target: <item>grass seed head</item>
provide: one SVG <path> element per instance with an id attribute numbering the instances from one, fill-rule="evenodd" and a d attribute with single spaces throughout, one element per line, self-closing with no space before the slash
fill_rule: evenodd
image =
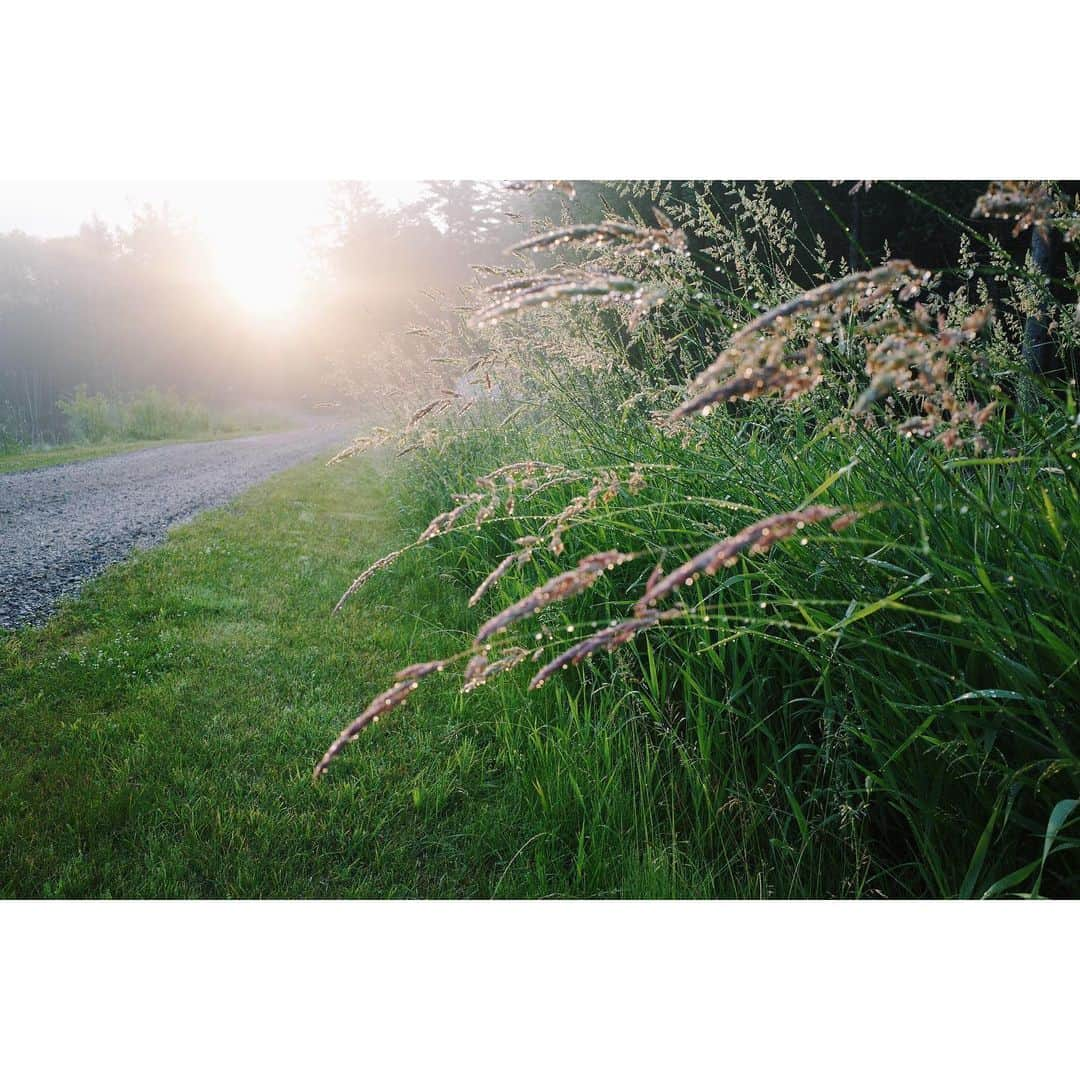
<path id="1" fill-rule="evenodd" d="M 604 572 L 634 557 L 614 550 L 591 554 L 580 560 L 577 567 L 557 575 L 535 589 L 525 597 L 485 622 L 476 635 L 475 642 L 478 646 L 513 624 L 533 614 L 552 603 L 577 595 L 592 586 Z"/>
<path id="2" fill-rule="evenodd" d="M 835 281 L 827 282 L 773 308 L 759 316 L 736 332 L 730 341 L 733 346 L 746 341 L 762 331 L 774 326 L 778 321 L 788 319 L 795 315 L 821 309 L 839 301 L 852 301 L 862 293 L 861 303 L 877 299 L 874 289 L 901 281 L 905 286 L 912 285 L 920 273 L 908 260 L 892 260 L 872 270 L 855 272 Z"/>
<path id="3" fill-rule="evenodd" d="M 1047 220 L 1061 213 L 1063 209 L 1061 202 L 1044 182 L 1020 181 L 992 181 L 987 190 L 976 202 L 971 213 L 973 217 L 995 218 L 1016 221 L 1012 236 L 1018 236 L 1032 226 L 1043 227 Z"/>
<path id="4" fill-rule="evenodd" d="M 338 601 L 331 614 L 337 614 L 350 597 L 379 571 L 393 564 L 403 553 L 405 549 L 399 549 L 382 557 L 361 573 L 350 585 Z"/>
<path id="5" fill-rule="evenodd" d="M 490 660 L 485 653 L 474 654 L 466 668 L 461 693 L 468 693 L 485 683 L 490 679 L 517 666 L 530 655 L 530 650 L 516 646 L 507 649 L 494 660 Z"/>
<path id="6" fill-rule="evenodd" d="M 577 244 L 587 247 L 597 247 L 618 244 L 640 253 L 655 253 L 666 249 L 684 254 L 687 249 L 685 232 L 674 227 L 671 221 L 657 212 L 658 228 L 649 228 L 618 220 L 610 220 L 594 224 L 569 225 L 531 237 L 514 245 L 507 250 L 507 254 L 548 252 L 564 245 Z"/>
<path id="7" fill-rule="evenodd" d="M 821 373 L 815 349 L 812 343 L 808 347 L 788 356 L 786 363 L 771 359 L 757 366 L 747 364 L 738 374 L 724 382 L 716 382 L 681 404 L 671 413 L 671 420 L 677 421 L 699 413 L 707 415 L 715 405 L 736 401 L 747 401 L 770 394 L 779 394 L 784 401 L 792 400 L 814 389 L 821 380 Z"/>
<path id="8" fill-rule="evenodd" d="M 468 606 L 472 607 L 514 566 L 523 564 L 532 558 L 532 548 L 528 547 L 521 551 L 512 553 L 504 558 L 487 576 L 469 599 Z"/>
<path id="9" fill-rule="evenodd" d="M 744 551 L 754 554 L 766 552 L 775 543 L 790 536 L 803 526 L 821 521 L 842 513 L 838 508 L 822 505 L 812 505 L 802 510 L 774 515 L 753 523 L 736 534 L 709 547 L 651 585 L 637 602 L 634 611 L 640 616 L 660 600 L 678 589 L 693 583 L 701 574 L 714 575 L 721 567 L 733 565 Z"/>
<path id="10" fill-rule="evenodd" d="M 502 319 L 535 308 L 546 309 L 557 303 L 594 299 L 605 303 L 626 302 L 630 304 L 632 314 L 639 317 L 663 301 L 667 293 L 662 288 L 645 286 L 631 279 L 618 275 L 598 272 L 563 275 L 547 283 L 513 290 L 473 314 L 472 323 L 477 328 L 493 325 Z"/>
<path id="11" fill-rule="evenodd" d="M 409 666 L 398 673 L 395 684 L 375 697 L 363 712 L 358 716 L 339 734 L 314 769 L 314 778 L 318 779 L 325 773 L 330 764 L 344 749 L 348 744 L 356 739 L 364 729 L 398 706 L 418 687 L 420 680 L 432 673 L 443 670 L 448 661 L 438 660 Z"/>
<path id="12" fill-rule="evenodd" d="M 621 645 L 631 640 L 639 631 L 684 614 L 683 608 L 673 608 L 663 612 L 651 610 L 603 629 L 569 648 L 540 669 L 529 682 L 529 690 L 539 689 L 551 675 L 578 663 L 602 649 L 611 652 Z"/>
<path id="13" fill-rule="evenodd" d="M 521 192 L 531 195 L 535 192 L 542 190 L 557 191 L 572 201 L 576 196 L 575 184 L 567 180 L 514 180 L 504 182 L 504 188 L 509 191 Z"/>

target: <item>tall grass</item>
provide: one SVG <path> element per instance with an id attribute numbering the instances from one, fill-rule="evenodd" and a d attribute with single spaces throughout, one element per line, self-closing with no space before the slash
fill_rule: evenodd
<path id="1" fill-rule="evenodd" d="M 450 574 L 477 597 L 478 632 L 472 646 L 409 669 L 345 731 L 318 769 L 426 678 L 444 678 L 451 662 L 465 662 L 465 688 L 503 695 L 505 754 L 532 778 L 541 828 L 530 856 L 572 867 L 583 892 L 604 893 L 611 848 L 629 847 L 652 880 L 675 895 L 962 897 L 1079 893 L 1080 696 L 1076 462 L 1080 447 L 1072 385 L 1045 388 L 1025 372 L 1020 355 L 1025 317 L 1050 313 L 1064 353 L 1076 340 L 1075 286 L 1067 302 L 991 236 L 962 225 L 955 266 L 931 275 L 900 261 L 859 273 L 805 237 L 765 186 L 651 192 L 661 230 L 687 230 L 697 245 L 625 242 L 657 232 L 643 224 L 560 231 L 558 244 L 588 243 L 583 256 L 487 293 L 453 347 L 498 379 L 502 395 L 433 434 L 399 466 L 400 487 L 414 508 L 419 542 L 379 562 L 380 574 Z M 1019 227 L 1053 228 L 1072 219 L 1049 188 L 1031 186 L 1027 205 L 1008 205 Z M 546 723 L 514 723 L 524 694 L 541 700 Z M 348 602 L 361 603 L 366 574 Z M 532 250 L 555 246 L 552 230 Z"/>

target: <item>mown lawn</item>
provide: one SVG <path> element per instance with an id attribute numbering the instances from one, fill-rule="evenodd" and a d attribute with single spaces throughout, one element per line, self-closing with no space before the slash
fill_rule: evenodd
<path id="1" fill-rule="evenodd" d="M 418 575 L 378 584 L 337 618 L 328 613 L 355 572 L 399 540 L 398 512 L 386 480 L 371 465 L 301 466 L 171 534 L 167 543 L 107 572 L 45 627 L 0 636 L 0 895 L 23 897 L 186 897 L 481 896 L 536 890 L 513 879 L 513 856 L 528 839 L 520 785 L 503 786 L 492 718 L 496 699 L 469 698 L 466 716 L 454 683 L 425 685 L 396 718 L 352 748 L 323 782 L 312 783 L 311 768 L 340 728 L 408 661 L 459 647 L 447 641 L 465 603 L 459 587 Z"/>
<path id="2" fill-rule="evenodd" d="M 0 453 L 0 474 L 20 472 L 57 465 L 74 463 L 148 448 L 194 442 L 215 441 L 268 433 L 285 429 L 281 426 L 269 426 L 204 436 L 205 437 L 147 440 L 114 440 L 93 444 L 72 444 L 40 449 L 20 449 L 11 453 Z"/>

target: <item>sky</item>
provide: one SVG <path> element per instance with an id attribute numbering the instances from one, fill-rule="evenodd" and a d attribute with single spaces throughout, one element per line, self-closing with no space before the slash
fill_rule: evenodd
<path id="1" fill-rule="evenodd" d="M 327 220 L 331 183 L 314 181 L 227 182 L 201 181 L 0 181 L 0 234 L 17 229 L 39 236 L 72 235 L 94 213 L 112 224 L 127 224 L 133 210 L 148 202 L 158 206 L 166 201 L 182 214 L 200 219 L 209 233 L 222 226 L 224 220 L 233 215 L 253 216 L 270 204 L 276 205 L 281 226 L 291 228 L 321 224 Z M 366 181 L 380 200 L 391 206 L 415 198 L 420 190 L 420 182 L 405 180 Z M 246 210 L 253 201 L 256 206 Z"/>
<path id="2" fill-rule="evenodd" d="M 167 203 L 176 216 L 193 221 L 210 246 L 222 285 L 255 314 L 274 317 L 286 314 L 300 296 L 307 266 L 307 241 L 312 229 L 330 222 L 331 183 L 310 181 L 251 182 L 81 181 L 46 182 L 4 181 L 0 183 L 0 234 L 15 230 L 46 237 L 77 234 L 81 224 L 96 215 L 111 225 L 128 225 L 134 211 L 148 202 L 158 208 Z M 416 198 L 422 188 L 417 181 L 368 181 L 376 197 L 391 207 Z"/>

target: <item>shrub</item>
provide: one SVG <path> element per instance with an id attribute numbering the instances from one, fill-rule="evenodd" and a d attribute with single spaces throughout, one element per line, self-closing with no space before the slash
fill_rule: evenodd
<path id="1" fill-rule="evenodd" d="M 57 407 L 66 418 L 71 438 L 76 442 L 99 443 L 117 435 L 120 426 L 119 407 L 100 393 L 89 395 L 85 385 L 80 385 L 70 398 L 58 400 Z"/>
<path id="2" fill-rule="evenodd" d="M 124 411 L 123 432 L 126 437 L 135 440 L 150 440 L 170 438 L 180 438 L 207 433 L 212 428 L 208 410 L 200 404 L 182 400 L 173 392 L 164 392 L 151 388 L 133 397 L 126 403 Z"/>
<path id="3" fill-rule="evenodd" d="M 14 432 L 4 423 L 0 421 L 0 456 L 18 454 L 22 449 L 22 444 Z"/>
<path id="4" fill-rule="evenodd" d="M 79 386 L 71 397 L 57 402 L 58 408 L 66 416 L 71 438 L 77 442 L 100 443 L 106 440 L 133 440 L 137 441 L 193 437 L 210 433 L 214 426 L 209 410 L 200 403 L 184 400 L 171 391 L 164 392 L 152 387 L 124 399 L 110 399 L 99 393 L 89 395 L 85 386 Z"/>

